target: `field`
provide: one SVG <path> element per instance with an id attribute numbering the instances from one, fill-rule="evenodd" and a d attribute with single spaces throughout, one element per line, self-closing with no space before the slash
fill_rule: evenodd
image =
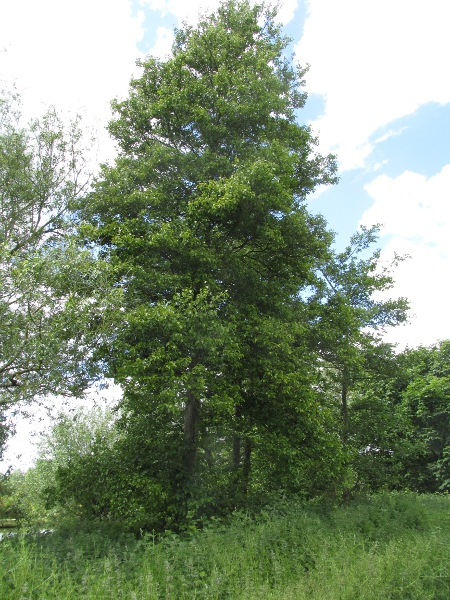
<path id="1" fill-rule="evenodd" d="M 213 522 L 183 537 L 168 532 L 163 536 L 141 534 L 138 538 L 109 524 L 101 527 L 77 523 L 66 524 L 53 533 L 41 534 L 25 533 L 0 541 L 0 598 L 7 600 L 125 599 L 148 600 L 159 599 L 312 600 L 449 599 L 450 595 L 450 497 L 446 495 L 418 495 L 410 493 L 386 493 L 354 500 L 341 506 L 326 505 L 312 502 L 278 503 L 264 511 L 256 518 L 241 513 L 233 515 L 228 523 Z"/>

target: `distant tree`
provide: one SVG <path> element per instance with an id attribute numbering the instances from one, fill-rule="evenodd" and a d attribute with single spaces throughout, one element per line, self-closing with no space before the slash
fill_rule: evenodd
<path id="1" fill-rule="evenodd" d="M 390 348 L 382 363 L 383 367 L 356 382 L 352 390 L 349 411 L 348 442 L 355 450 L 352 465 L 355 472 L 355 488 L 366 491 L 417 489 L 417 485 L 426 455 L 426 446 L 417 434 L 410 412 L 406 408 L 402 400 L 402 391 L 404 387 L 404 370 L 402 364 L 402 355 L 396 355 Z"/>
<path id="2" fill-rule="evenodd" d="M 39 441 L 36 461 L 26 472 L 14 471 L 10 474 L 3 487 L 4 505 L 9 511 L 9 515 L 31 524 L 56 521 L 65 515 L 74 515 L 91 518 L 93 514 L 104 516 L 99 508 L 105 504 L 100 499 L 104 497 L 107 491 L 111 494 L 108 478 L 107 464 L 111 464 L 114 447 L 118 434 L 115 425 L 116 417 L 110 410 L 96 407 L 89 409 L 79 409 L 72 412 L 60 413 Z M 99 461 L 102 465 L 101 474 L 98 468 Z M 87 466 L 81 472 L 80 465 Z"/>
<path id="3" fill-rule="evenodd" d="M 387 292 L 394 284 L 392 269 L 380 266 L 380 250 L 373 251 L 366 259 L 370 246 L 377 241 L 378 225 L 368 229 L 363 228 L 352 236 L 350 244 L 343 252 L 331 254 L 322 264 L 318 272 L 319 282 L 309 301 L 312 325 L 311 330 L 311 349 L 317 351 L 320 359 L 319 366 L 325 390 L 334 389 L 339 398 L 342 438 L 346 442 L 349 426 L 349 394 L 359 382 L 379 377 L 384 378 L 394 364 L 392 346 L 383 342 L 382 335 L 387 327 L 399 325 L 407 320 L 409 304 L 406 298 L 390 299 L 380 299 L 379 292 Z M 397 257 L 393 266 L 402 258 Z"/>
<path id="4" fill-rule="evenodd" d="M 414 436 L 423 444 L 425 451 L 420 460 L 421 469 L 416 477 L 416 486 L 422 491 L 450 490 L 450 341 L 446 340 L 428 347 L 406 350 L 401 357 L 404 371 L 404 378 L 406 385 L 402 393 L 403 405 L 411 419 L 414 429 Z"/>
<path id="5" fill-rule="evenodd" d="M 431 346 L 406 350 L 382 362 L 383 368 L 356 383 L 352 393 L 349 416 L 348 442 L 359 450 L 355 463 L 359 484 L 364 488 L 411 489 L 424 492 L 449 490 L 450 483 L 450 341 L 443 341 Z"/>

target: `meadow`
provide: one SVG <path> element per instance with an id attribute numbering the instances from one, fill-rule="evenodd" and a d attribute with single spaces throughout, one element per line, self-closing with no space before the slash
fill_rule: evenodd
<path id="1" fill-rule="evenodd" d="M 26 531 L 0 541 L 0 597 L 4 600 L 96 599 L 176 600 L 185 599 L 224 600 L 307 600 L 378 600 L 382 599 L 415 600 L 447 600 L 450 596 L 450 497 L 446 495 L 420 495 L 409 493 L 382 493 L 336 505 L 313 501 L 279 501 L 256 516 L 236 512 L 227 522 L 211 521 L 181 536 L 167 531 L 164 535 L 141 533 L 136 536 L 111 523 L 100 525 L 68 521 L 52 533 L 40 534 Z"/>

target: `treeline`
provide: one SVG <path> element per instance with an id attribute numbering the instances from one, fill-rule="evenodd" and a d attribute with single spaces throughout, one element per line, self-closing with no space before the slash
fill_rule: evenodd
<path id="1" fill-rule="evenodd" d="M 75 515 L 85 520 L 118 521 L 132 529 L 198 526 L 205 518 L 224 515 L 240 508 L 259 510 L 263 506 L 289 497 L 339 500 L 350 496 L 376 492 L 410 490 L 422 493 L 444 492 L 450 490 L 450 469 L 449 465 L 450 435 L 449 403 L 450 391 L 450 340 L 428 348 L 423 347 L 385 356 L 378 373 L 363 371 L 350 392 L 345 443 L 340 398 L 332 385 L 327 385 L 321 401 L 322 408 L 334 414 L 328 434 L 339 454 L 330 458 L 330 464 L 321 466 L 314 458 L 284 465 L 284 471 L 268 476 L 265 463 L 278 458 L 283 451 L 257 445 L 257 457 L 248 476 L 245 494 L 238 488 L 232 461 L 232 441 L 223 439 L 219 447 L 209 450 L 216 459 L 214 472 L 199 461 L 197 485 L 191 488 L 188 510 L 175 521 L 168 508 L 156 513 L 155 477 L 140 469 L 136 463 L 151 458 L 163 468 L 162 455 L 154 455 L 152 441 L 142 435 L 132 440 L 130 431 L 114 411 L 99 408 L 61 415 L 51 430 L 42 438 L 36 464 L 25 473 L 13 472 L 2 489 L 2 516 L 14 517 L 25 523 L 59 519 L 64 515 Z M 164 487 L 162 471 L 160 497 L 170 489 L 170 478 Z M 304 476 L 316 464 L 316 473 L 309 472 L 309 480 Z M 143 451 L 135 451 L 140 442 Z M 301 452 L 293 446 L 292 454 Z M 287 478 L 279 485 L 283 474 Z M 326 482 L 324 473 L 331 476 Z"/>
<path id="2" fill-rule="evenodd" d="M 288 43 L 270 10 L 230 0 L 196 26 L 176 30 L 171 58 L 140 61 L 141 76 L 131 81 L 128 99 L 113 102 L 114 117 L 108 127 L 119 151 L 113 164 L 104 164 L 90 185 L 77 122 L 66 131 L 52 111 L 28 129 L 20 128 L 13 97 L 4 96 L 1 106 L 0 166 L 2 203 L 1 248 L 2 287 L 0 302 L 3 335 L 0 350 L 0 388 L 3 409 L 50 394 L 81 395 L 95 380 L 110 377 L 124 389 L 113 422 L 63 419 L 51 433 L 58 441 L 23 478 L 44 481 L 41 491 L 47 506 L 60 506 L 87 519 L 118 520 L 136 529 L 180 529 L 197 520 L 264 503 L 276 496 L 342 496 L 355 490 L 394 489 L 436 490 L 446 488 L 448 414 L 445 410 L 446 344 L 397 354 L 382 339 L 383 329 L 406 321 L 408 305 L 406 299 L 377 299 L 393 285 L 392 271 L 379 265 L 379 251 L 370 252 L 379 228 L 359 230 L 343 252 L 336 252 L 324 219 L 309 212 L 305 201 L 318 185 L 337 183 L 335 157 L 318 155 L 312 130 L 297 121 L 306 97 L 302 87 L 305 72 L 286 57 Z"/>

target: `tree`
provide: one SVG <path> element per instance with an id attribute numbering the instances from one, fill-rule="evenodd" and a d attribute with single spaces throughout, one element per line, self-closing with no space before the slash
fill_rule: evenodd
<path id="1" fill-rule="evenodd" d="M 382 267 L 379 262 L 380 250 L 376 250 L 367 258 L 363 258 L 372 244 L 377 241 L 378 225 L 368 229 L 364 227 L 352 236 L 350 244 L 343 252 L 333 253 L 322 264 L 318 273 L 319 281 L 315 292 L 308 298 L 312 324 L 311 335 L 311 350 L 317 349 L 321 360 L 320 367 L 324 379 L 323 386 L 328 388 L 337 386 L 340 406 L 342 439 L 346 442 L 349 426 L 349 394 L 357 382 L 380 376 L 384 378 L 394 364 L 392 346 L 383 342 L 382 335 L 386 327 L 401 324 L 407 320 L 409 302 L 404 298 L 382 300 L 377 298 L 377 294 L 388 291 L 394 284 L 391 268 Z M 392 268 L 403 258 L 397 256 Z"/>
<path id="2" fill-rule="evenodd" d="M 73 202 L 88 191 L 89 179 L 78 119 L 65 128 L 52 107 L 41 119 L 33 120 L 26 129 L 20 125 L 19 99 L 15 94 L 4 92 L 0 99 L 0 274 L 2 283 L 0 291 L 0 410 L 4 411 L 20 402 L 44 397 L 48 394 L 80 395 L 95 375 L 87 368 L 94 341 L 105 336 L 107 329 L 100 326 L 113 314 L 111 300 L 120 295 L 107 284 L 108 265 L 101 263 L 90 250 L 79 246 L 72 234 L 74 227 Z"/>
<path id="3" fill-rule="evenodd" d="M 405 373 L 402 354 L 397 355 L 390 349 L 390 356 L 386 354 L 380 369 L 355 382 L 352 391 L 349 412 L 348 442 L 356 450 L 353 461 L 354 472 L 356 489 L 373 492 L 383 489 L 394 490 L 416 489 L 426 452 L 426 448 L 415 429 L 411 415 L 402 401 L 402 391 L 404 387 Z"/>
<path id="4" fill-rule="evenodd" d="M 76 515 L 89 519 L 94 515 L 101 517 L 110 503 L 104 501 L 107 490 L 111 496 L 108 478 L 108 469 L 114 461 L 114 445 L 118 437 L 115 427 L 116 418 L 111 410 L 95 407 L 90 409 L 72 411 L 68 413 L 60 413 L 51 426 L 43 435 L 38 446 L 37 458 L 33 466 L 24 473 L 17 471 L 11 473 L 4 484 L 4 505 L 9 508 L 10 515 L 34 525 L 58 521 L 65 515 Z M 100 464 L 102 473 L 98 473 Z"/>
<path id="5" fill-rule="evenodd" d="M 450 450 L 450 384 L 449 375 L 450 341 L 443 341 L 431 346 L 408 349 L 384 361 L 384 370 L 379 369 L 376 374 L 356 382 L 352 395 L 348 435 L 350 443 L 359 450 L 355 464 L 359 485 L 364 489 L 410 489 L 422 492 L 435 492 L 449 489 L 450 475 L 449 462 Z"/>
<path id="6" fill-rule="evenodd" d="M 419 469 L 413 480 L 417 488 L 424 491 L 450 490 L 450 341 L 446 340 L 429 347 L 422 347 L 406 350 L 401 357 L 404 381 L 402 393 L 403 406 L 412 421 L 414 436 L 423 445 L 424 450 L 418 461 Z"/>
<path id="7" fill-rule="evenodd" d="M 123 326 L 103 354 L 111 376 L 124 387 L 122 409 L 129 440 L 140 431 L 139 453 L 132 455 L 137 467 L 163 501 L 184 512 L 196 486 L 207 480 L 216 490 L 222 474 L 232 498 L 251 487 L 251 456 L 266 468 L 278 451 L 274 439 L 282 421 L 287 446 L 297 457 L 297 465 L 306 460 L 301 450 L 311 453 L 310 465 L 334 451 L 334 442 L 325 441 L 322 411 L 311 396 L 311 381 L 304 369 L 308 361 L 304 323 L 298 319 L 303 305 L 300 292 L 314 281 L 314 271 L 325 258 L 332 238 L 322 218 L 308 214 L 304 201 L 317 185 L 336 182 L 334 157 L 322 157 L 315 152 L 316 141 L 308 127 L 296 123 L 296 113 L 306 99 L 302 89 L 304 69 L 295 69 L 283 55 L 288 42 L 274 21 L 275 12 L 229 0 L 195 26 L 176 31 L 171 57 L 162 62 L 153 58 L 138 63 L 143 75 L 131 81 L 129 98 L 112 104 L 117 116 L 108 127 L 120 150 L 113 166 L 104 166 L 92 192 L 80 210 L 85 220 L 81 230 L 87 242 L 99 245 L 101 256 L 109 260 L 125 295 Z M 264 464 L 262 447 L 271 437 L 271 455 Z"/>

